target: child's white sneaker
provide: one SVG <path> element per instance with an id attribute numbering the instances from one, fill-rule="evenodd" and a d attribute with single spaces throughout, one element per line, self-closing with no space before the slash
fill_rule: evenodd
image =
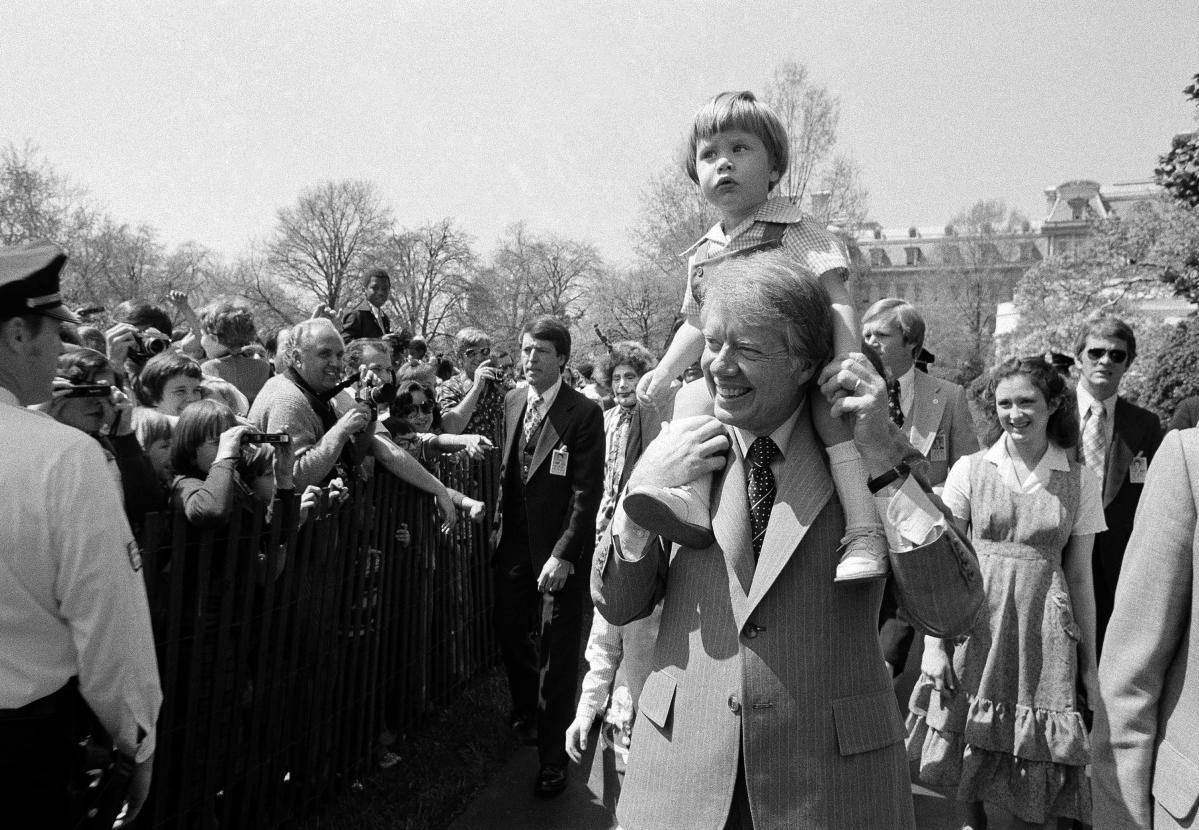
<path id="1" fill-rule="evenodd" d="M 837 566 L 834 582 L 839 583 L 851 583 L 885 578 L 890 572 L 887 540 L 882 528 L 871 528 L 848 530 L 841 543 L 844 552 Z"/>

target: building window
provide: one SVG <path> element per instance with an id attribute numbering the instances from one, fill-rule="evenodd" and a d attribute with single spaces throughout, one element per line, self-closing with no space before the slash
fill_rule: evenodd
<path id="1" fill-rule="evenodd" d="M 1073 221 L 1083 221 L 1086 217 L 1087 200 L 1079 197 L 1068 200 L 1068 204 L 1071 210 L 1071 216 Z"/>
<path id="2" fill-rule="evenodd" d="M 924 258 L 920 246 L 909 246 L 905 248 L 907 266 L 914 266 L 924 263 Z"/>
<path id="3" fill-rule="evenodd" d="M 887 255 L 886 251 L 882 248 L 875 247 L 870 249 L 870 261 L 871 267 L 890 267 L 891 263 Z"/>

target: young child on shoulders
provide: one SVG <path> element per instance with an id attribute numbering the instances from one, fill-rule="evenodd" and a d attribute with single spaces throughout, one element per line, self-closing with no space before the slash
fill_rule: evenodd
<path id="1" fill-rule="evenodd" d="M 696 361 L 706 346 L 700 323 L 705 281 L 724 261 L 756 251 L 780 249 L 802 270 L 814 274 L 830 295 L 834 321 L 834 354 L 860 350 L 860 329 L 846 285 L 848 257 L 842 242 L 785 198 L 770 198 L 789 163 L 789 144 L 785 128 L 776 114 L 749 91 L 719 93 L 699 110 L 691 127 L 685 170 L 722 219 L 689 249 L 687 285 L 681 312 L 684 320 L 657 368 L 643 376 L 637 392 L 645 403 L 668 400 L 672 382 Z M 832 477 L 846 516 L 845 552 L 836 570 L 836 582 L 852 582 L 884 577 L 889 569 L 886 540 L 849 427 L 831 415 L 829 403 L 820 395 L 812 395 L 812 415 L 815 428 L 828 453 Z M 714 542 L 709 512 L 710 475 L 680 488 L 633 488 L 625 496 L 624 507 L 629 517 L 645 529 L 688 547 L 706 547 Z M 711 413 L 710 405 L 706 412 L 675 410 L 674 417 Z"/>

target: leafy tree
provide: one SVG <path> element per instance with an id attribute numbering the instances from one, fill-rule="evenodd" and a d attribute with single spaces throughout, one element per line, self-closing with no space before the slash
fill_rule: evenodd
<path id="1" fill-rule="evenodd" d="M 1170 151 L 1160 157 L 1155 173 L 1159 182 L 1170 194 L 1183 203 L 1194 207 L 1199 205 L 1199 131 L 1175 136 Z M 1199 107 L 1199 74 L 1195 74 L 1191 84 L 1184 88 L 1184 94 Z"/>
<path id="2" fill-rule="evenodd" d="M 685 174 L 681 164 L 672 161 L 650 180 L 641 193 L 638 223 L 630 232 L 638 258 L 664 275 L 682 280 L 685 270 L 685 262 L 680 256 L 716 222 L 716 214 L 703 197 L 699 189 Z"/>
<path id="3" fill-rule="evenodd" d="M 85 192 L 56 171 L 31 143 L 19 147 L 10 143 L 0 150 L 0 245 L 9 246 L 36 239 L 47 239 L 65 246 L 71 241 L 85 215 L 80 213 Z"/>
<path id="4" fill-rule="evenodd" d="M 526 323 L 542 315 L 551 315 L 572 323 L 579 320 L 585 312 L 593 289 L 604 273 L 602 261 L 594 245 L 550 234 L 538 234 L 530 231 L 522 221 L 507 228 L 488 267 L 480 271 L 470 286 L 465 317 L 467 321 L 490 333 L 495 342 L 514 343 Z"/>
<path id="5" fill-rule="evenodd" d="M 1164 416 L 1171 415 L 1184 398 L 1199 394 L 1199 373 L 1195 370 L 1199 363 L 1199 321 L 1193 316 L 1182 321 L 1169 332 L 1146 379 L 1146 393 L 1141 402 Z"/>
<path id="6" fill-rule="evenodd" d="M 371 265 L 391 234 L 391 210 L 383 204 L 373 184 L 362 180 L 323 181 L 303 191 L 294 206 L 279 210 L 276 228 L 267 248 L 267 263 L 277 277 L 312 302 L 322 303 L 339 312 L 349 305 L 354 292 L 349 290 L 361 272 Z"/>
<path id="7" fill-rule="evenodd" d="M 929 325 L 929 341 L 936 344 L 939 368 L 956 367 L 952 380 L 966 386 L 993 362 L 993 341 L 997 308 L 1017 272 L 1026 266 L 1019 264 L 1020 242 L 1016 234 L 1027 225 L 1027 218 L 1017 211 L 1008 209 L 1003 200 L 979 200 L 957 213 L 950 221 L 954 236 L 938 247 L 947 257 L 952 249 L 951 267 L 939 273 L 938 294 L 927 303 L 920 303 Z"/>
<path id="8" fill-rule="evenodd" d="M 583 332 L 586 338 L 596 325 L 610 341 L 625 340 L 636 340 L 651 350 L 664 349 L 672 328 L 683 287 L 682 272 L 668 276 L 651 267 L 644 266 L 609 273 L 605 280 L 595 286 Z"/>
<path id="9" fill-rule="evenodd" d="M 380 252 L 378 262 L 388 268 L 392 278 L 391 301 L 400 319 L 415 333 L 422 333 L 430 338 L 453 333 L 451 329 L 464 312 L 463 303 L 477 266 L 477 258 L 471 247 L 472 239 L 454 226 L 453 220 L 447 218 L 436 222 L 430 222 L 416 229 L 402 229 L 392 234 Z"/>

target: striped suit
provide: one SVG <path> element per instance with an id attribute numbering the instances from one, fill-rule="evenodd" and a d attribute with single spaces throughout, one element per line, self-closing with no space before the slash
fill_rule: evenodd
<path id="1" fill-rule="evenodd" d="M 644 686 L 618 816 L 624 830 L 720 830 L 729 816 L 740 766 L 756 830 L 808 828 L 912 828 L 914 821 L 900 715 L 878 645 L 876 624 L 883 583 L 833 584 L 844 517 L 808 417 L 800 415 L 792 432 L 759 560 L 754 565 L 749 526 L 745 461 L 735 441 L 726 474 L 716 482 L 712 510 L 716 544 L 706 550 L 677 550 L 667 563 L 656 543 L 635 563 L 615 555 L 609 538 L 598 554 L 592 588 L 599 612 L 618 625 L 645 613 L 664 583 L 666 593 L 652 671 Z M 903 554 L 916 566 L 934 546 L 952 545 L 962 567 L 978 569 L 972 556 L 950 531 L 927 547 Z M 937 595 L 903 596 L 927 620 L 938 620 Z"/>

